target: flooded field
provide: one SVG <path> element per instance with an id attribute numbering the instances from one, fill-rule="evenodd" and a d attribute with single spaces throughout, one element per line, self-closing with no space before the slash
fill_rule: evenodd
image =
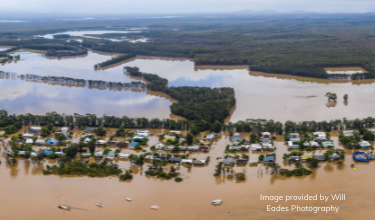
<path id="1" fill-rule="evenodd" d="M 308 120 L 328 120 L 346 117 L 351 119 L 372 116 L 375 104 L 372 100 L 372 96 L 375 92 L 374 80 L 352 81 L 329 80 L 299 77 L 275 74 L 267 74 L 250 71 L 247 66 L 196 66 L 192 60 L 171 58 L 140 57 L 100 70 L 94 70 L 93 65 L 109 59 L 114 55 L 89 51 L 88 55 L 84 56 L 61 58 L 50 58 L 34 53 L 21 53 L 21 60 L 1 65 L 0 71 L 11 72 L 18 74 L 33 74 L 41 76 L 60 76 L 89 80 L 100 80 L 114 82 L 124 82 L 139 81 L 140 79 L 132 78 L 123 72 L 123 66 L 138 66 L 142 72 L 157 74 L 169 80 L 169 86 L 198 86 L 221 87 L 234 87 L 237 103 L 229 120 L 233 122 L 250 118 L 274 119 L 283 122 L 289 120 L 297 121 Z M 173 101 L 167 96 L 137 89 L 122 91 L 112 89 L 84 88 L 61 84 L 31 82 L 14 78 L 14 79 L 0 79 L 0 104 L 10 112 L 19 114 L 24 113 L 42 114 L 52 111 L 69 114 L 77 113 L 82 114 L 90 113 L 120 116 L 157 118 L 166 118 L 170 116 L 169 106 Z M 337 103 L 328 102 L 325 96 L 327 92 L 336 93 L 338 97 Z M 349 97 L 348 102 L 344 102 L 343 97 L 346 93 Z"/>
<path id="2" fill-rule="evenodd" d="M 363 73 L 367 73 L 367 71 L 361 67 L 330 67 L 328 68 L 324 68 L 328 74 L 346 74 Z"/>
<path id="3" fill-rule="evenodd" d="M 183 164 L 177 169 L 184 181 L 180 183 L 170 180 L 163 180 L 152 177 L 147 177 L 144 173 L 147 169 L 147 163 L 142 167 L 136 166 L 130 167 L 129 160 L 115 159 L 121 168 L 133 170 L 133 180 L 121 183 L 116 177 L 96 178 L 69 176 L 43 175 L 42 170 L 46 164 L 53 164 L 54 160 L 47 160 L 44 164 L 34 165 L 29 161 L 19 158 L 19 163 L 13 167 L 9 167 L 5 162 L 3 148 L 1 152 L 0 174 L 2 178 L 2 187 L 0 188 L 2 211 L 0 215 L 3 219 L 28 219 L 32 220 L 47 219 L 83 219 L 81 220 L 126 218 L 133 219 L 176 219 L 176 215 L 180 219 L 287 219 L 314 219 L 318 218 L 333 219 L 371 218 L 370 208 L 374 205 L 373 196 L 370 189 L 375 178 L 371 173 L 375 170 L 374 162 L 356 164 L 356 170 L 350 169 L 350 164 L 354 163 L 351 157 L 352 150 L 347 150 L 347 155 L 343 165 L 339 168 L 335 162 L 320 162 L 319 166 L 310 176 L 292 177 L 272 176 L 266 168 L 261 164 L 249 166 L 235 166 L 234 171 L 239 172 L 245 171 L 247 179 L 243 181 L 229 180 L 222 175 L 218 177 L 213 176 L 215 166 L 218 162 L 217 157 L 224 157 L 224 148 L 229 142 L 228 133 L 222 133 L 220 138 L 209 153 L 192 153 L 190 157 L 198 159 L 206 159 L 207 155 L 211 157 L 209 164 L 201 167 L 194 165 L 190 171 Z M 259 201 L 260 194 L 264 195 L 285 196 L 307 194 L 312 195 L 319 194 L 326 195 L 346 193 L 346 201 L 297 201 L 289 202 Z M 338 213 L 284 212 L 266 212 L 267 205 L 278 206 L 289 206 L 293 205 L 306 206 L 328 206 L 332 205 L 340 208 Z M 294 164 L 288 164 L 282 161 L 282 154 L 289 151 L 283 142 L 276 142 L 276 162 L 282 166 L 290 169 L 294 168 Z M 156 144 L 161 130 L 154 129 L 148 146 Z M 65 195 L 65 204 L 75 207 L 68 212 L 57 208 Z M 210 204 L 213 199 L 221 199 L 224 203 L 216 207 Z M 249 152 L 250 159 L 259 157 L 260 152 Z M 338 145 L 337 139 L 332 132 L 335 148 L 343 148 Z M 94 205 L 99 201 L 104 204 L 103 209 Z M 155 211 L 149 208 L 153 205 L 157 205 L 161 208 Z M 125 148 L 122 152 L 135 153 L 135 151 Z M 323 154 L 324 150 L 316 150 L 315 154 Z M 132 202 L 124 201 L 127 197 L 132 198 Z M 249 133 L 240 133 L 248 138 Z"/>

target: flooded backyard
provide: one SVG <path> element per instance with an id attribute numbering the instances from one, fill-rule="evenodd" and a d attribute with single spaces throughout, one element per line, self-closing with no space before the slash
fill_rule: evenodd
<path id="1" fill-rule="evenodd" d="M 328 120 L 346 117 L 350 119 L 372 116 L 375 104 L 372 100 L 372 96 L 375 92 L 374 80 L 353 81 L 343 80 L 328 80 L 298 77 L 275 74 L 268 74 L 250 71 L 246 66 L 195 66 L 193 60 L 170 58 L 140 57 L 124 62 L 120 65 L 114 65 L 104 70 L 94 70 L 93 65 L 109 59 L 114 55 L 89 51 L 88 55 L 68 58 L 48 58 L 41 54 L 25 52 L 20 54 L 21 60 L 1 65 L 0 71 L 11 72 L 17 75 L 24 74 L 33 74 L 41 76 L 49 76 L 70 77 L 75 79 L 98 80 L 113 82 L 124 82 L 139 81 L 123 72 L 123 66 L 138 66 L 142 72 L 157 74 L 169 80 L 169 86 L 191 86 L 230 87 L 234 88 L 237 102 L 232 114 L 228 121 L 234 122 L 251 118 L 273 119 L 283 122 L 290 120 L 296 121 L 309 120 Z M 43 114 L 47 112 L 56 111 L 61 114 L 81 114 L 92 113 L 100 116 L 104 114 L 118 116 L 158 118 L 166 118 L 170 117 L 169 105 L 174 101 L 167 96 L 137 89 L 130 89 L 119 91 L 112 89 L 81 87 L 45 82 L 31 82 L 16 78 L 0 79 L 0 102 L 4 109 L 11 113 L 22 113 Z M 336 93 L 338 97 L 337 102 L 328 102 L 325 96 L 327 92 Z M 349 97 L 348 102 L 344 102 L 343 97 L 346 93 Z"/>
<path id="2" fill-rule="evenodd" d="M 217 157 L 224 157 L 224 148 L 229 142 L 228 133 L 222 133 L 217 143 L 213 144 L 214 148 L 208 153 L 191 153 L 191 158 L 204 159 L 209 155 L 211 159 L 207 166 L 195 166 L 189 171 L 186 166 L 182 165 L 177 169 L 184 181 L 180 183 L 170 180 L 164 180 L 145 176 L 148 162 L 142 167 L 134 166 L 130 168 L 129 160 L 115 159 L 122 169 L 133 169 L 133 180 L 126 182 L 120 182 L 117 177 L 97 178 L 70 176 L 43 175 L 42 170 L 45 165 L 55 163 L 51 160 L 39 165 L 34 165 L 29 161 L 19 158 L 19 163 L 13 167 L 6 165 L 4 157 L 4 150 L 1 151 L 0 175 L 2 176 L 2 187 L 0 188 L 2 211 L 0 215 L 3 219 L 28 219 L 32 220 L 43 219 L 118 219 L 122 218 L 137 219 L 176 219 L 176 215 L 181 219 L 237 219 L 241 218 L 250 219 L 298 219 L 302 218 L 311 219 L 322 218 L 326 219 L 371 218 L 369 211 L 374 204 L 371 187 L 375 177 L 369 173 L 375 170 L 375 163 L 356 163 L 356 170 L 350 169 L 350 164 L 354 163 L 351 157 L 352 150 L 348 150 L 343 166 L 338 167 L 335 162 L 321 162 L 311 175 L 300 177 L 293 177 L 271 176 L 268 170 L 261 164 L 251 166 L 247 165 L 233 167 L 236 172 L 246 172 L 246 181 L 229 180 L 222 175 L 218 177 L 213 176 L 215 166 L 218 162 Z M 297 201 L 289 202 L 259 201 L 259 195 L 285 196 L 307 194 L 312 195 L 319 194 L 326 195 L 346 193 L 346 201 Z M 279 206 L 299 205 L 304 206 L 328 206 L 332 205 L 340 208 L 338 213 L 284 212 L 266 212 L 266 205 Z M 282 155 L 287 152 L 287 146 L 282 142 L 276 142 L 276 162 L 290 169 L 294 168 L 294 164 L 288 164 L 282 161 Z M 162 130 L 154 129 L 148 146 L 158 143 L 157 136 Z M 61 210 L 57 208 L 63 196 L 67 205 L 74 207 L 69 211 Z M 224 203 L 216 207 L 210 204 L 213 199 L 221 199 Z M 343 148 L 338 144 L 337 137 L 331 134 L 336 148 Z M 261 152 L 249 152 L 250 158 L 258 157 Z M 103 209 L 94 205 L 99 201 L 104 204 Z M 153 205 L 157 205 L 161 208 L 155 211 L 149 208 Z M 132 150 L 123 149 L 124 153 L 136 153 Z M 316 150 L 314 154 L 323 154 L 324 150 Z M 248 138 L 249 133 L 240 133 Z M 132 202 L 125 201 L 127 197 L 131 198 Z M 20 207 L 22 211 L 16 212 Z"/>

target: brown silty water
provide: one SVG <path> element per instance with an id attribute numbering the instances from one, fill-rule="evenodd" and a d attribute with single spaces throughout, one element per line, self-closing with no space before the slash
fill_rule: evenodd
<path id="1" fill-rule="evenodd" d="M 60 59 L 47 57 L 33 53 L 21 53 L 21 60 L 1 65 L 0 70 L 20 74 L 34 74 L 44 76 L 61 76 L 89 80 L 98 80 L 114 82 L 125 82 L 138 81 L 143 79 L 128 76 L 123 70 L 123 66 L 138 66 L 144 72 L 157 74 L 169 80 L 169 86 L 193 86 L 230 87 L 234 88 L 237 101 L 236 105 L 227 121 L 235 122 L 239 120 L 263 118 L 284 122 L 288 120 L 298 121 L 307 120 L 322 121 L 346 117 L 350 119 L 372 116 L 372 110 L 375 106 L 371 98 L 374 91 L 374 80 L 349 81 L 345 80 L 329 80 L 308 78 L 276 74 L 272 74 L 250 71 L 247 66 L 204 66 L 194 65 L 193 60 L 177 58 L 140 57 L 100 70 L 94 70 L 93 65 L 109 59 L 114 55 L 90 51 L 86 56 Z M 38 114 L 55 111 L 59 113 L 72 114 L 77 113 L 82 114 L 91 113 L 100 116 L 104 114 L 118 116 L 158 118 L 169 118 L 171 113 L 169 107 L 175 101 L 165 94 L 138 89 L 99 88 L 95 86 L 85 87 L 59 83 L 43 82 L 37 83 L 17 79 L 0 79 L 0 103 L 11 113 L 23 114 L 27 112 Z M 325 96 L 327 92 L 336 93 L 338 97 L 337 103 L 328 102 Z M 348 94 L 349 100 L 345 103 L 343 98 L 344 94 Z"/>
<path id="2" fill-rule="evenodd" d="M 42 175 L 43 166 L 56 162 L 51 160 L 35 166 L 21 158 L 14 168 L 6 165 L 2 148 L 0 171 L 1 178 L 0 199 L 2 208 L 0 214 L 1 219 L 120 219 L 124 218 L 137 219 L 240 219 L 314 219 L 318 218 L 333 219 L 372 218 L 371 208 L 374 202 L 371 187 L 375 178 L 370 173 L 375 169 L 373 163 L 356 163 L 356 170 L 351 169 L 353 150 L 346 150 L 347 156 L 342 166 L 337 166 L 335 162 L 320 162 L 319 166 L 310 176 L 292 177 L 272 176 L 263 165 L 251 166 L 234 166 L 235 172 L 245 172 L 247 179 L 243 181 L 230 180 L 223 176 L 213 177 L 215 167 L 224 155 L 225 146 L 230 143 L 227 133 L 222 133 L 220 139 L 208 153 L 192 153 L 191 158 L 204 159 L 210 155 L 211 161 L 204 167 L 195 166 L 189 171 L 187 167 L 182 165 L 179 170 L 184 181 L 180 183 L 145 176 L 147 162 L 143 167 L 131 166 L 129 160 L 115 159 L 122 169 L 133 169 L 134 178 L 130 181 L 120 182 L 117 177 L 95 178 L 71 176 Z M 121 65 L 137 66 L 141 71 L 157 74 L 168 79 L 171 85 L 193 85 L 218 87 L 229 86 L 235 89 L 237 103 L 229 120 L 234 121 L 250 118 L 260 118 L 273 119 L 281 121 L 328 120 L 346 117 L 351 119 L 371 116 L 374 103 L 371 96 L 374 92 L 374 80 L 356 81 L 334 81 L 255 72 L 251 71 L 246 67 L 196 67 L 191 60 L 141 57 Z M 89 113 L 136 117 L 162 118 L 175 117 L 170 113 L 169 106 L 173 101 L 166 96 L 142 91 L 122 91 L 81 88 L 3 79 L 0 88 L 0 104 L 11 113 L 24 113 L 42 114 L 53 111 L 70 114 L 77 113 L 84 114 Z M 109 59 L 111 55 L 90 52 L 87 56 L 65 59 L 51 59 L 35 54 L 20 55 L 22 60 L 1 65 L 0 70 L 24 74 L 48 75 L 97 80 L 129 82 L 135 80 L 122 72 L 123 66 L 116 66 L 103 70 L 94 70 L 92 65 Z M 278 196 L 328 194 L 346 194 L 346 201 L 300 201 L 286 202 L 260 201 L 260 194 Z M 267 212 L 267 205 L 333 206 L 340 207 L 339 213 L 285 212 Z M 276 162 L 291 170 L 295 165 L 283 162 L 282 157 L 284 153 L 288 152 L 285 144 L 280 141 L 276 143 Z M 340 98 L 334 106 L 324 96 L 327 92 L 335 92 Z M 67 205 L 87 210 L 74 209 L 67 211 L 57 209 L 63 196 Z M 157 135 L 163 131 L 155 129 L 146 150 L 159 141 Z M 217 206 L 210 205 L 213 199 L 222 199 L 224 203 Z M 332 134 L 336 148 L 344 148 L 338 144 L 337 134 Z M 250 159 L 258 158 L 260 152 L 250 152 Z M 349 94 L 349 103 L 344 103 L 342 99 L 343 94 Z M 127 153 L 140 153 L 127 148 L 121 151 Z M 101 208 L 94 205 L 100 200 L 105 206 Z M 158 205 L 160 210 L 150 210 L 151 205 Z M 314 154 L 323 154 L 325 150 L 317 150 Z M 132 202 L 125 201 L 126 197 L 133 198 Z M 73 139 L 77 139 L 81 134 L 77 133 Z M 250 133 L 241 133 L 247 138 Z M 304 152 L 308 155 L 313 152 Z"/>
<path id="3" fill-rule="evenodd" d="M 173 180 L 164 180 L 153 177 L 149 177 L 144 174 L 148 167 L 148 163 L 141 167 L 137 166 L 131 166 L 129 160 L 119 159 L 115 160 L 122 169 L 132 169 L 134 177 L 132 181 L 120 182 L 117 177 L 97 178 L 92 178 L 80 176 L 71 176 L 43 175 L 42 170 L 46 164 L 54 164 L 54 160 L 46 160 L 44 164 L 34 165 L 20 157 L 18 164 L 12 167 L 6 165 L 2 148 L 0 170 L 2 187 L 0 189 L 2 211 L 0 213 L 1 219 L 121 219 L 125 217 L 132 219 L 175 219 L 177 215 L 181 219 L 237 219 L 241 218 L 250 219 L 314 219 L 318 218 L 333 219 L 372 218 L 371 207 L 374 203 L 371 188 L 374 178 L 370 173 L 375 169 L 373 163 L 356 163 L 356 170 L 351 169 L 350 165 L 355 162 L 351 159 L 352 150 L 348 150 L 343 166 L 337 166 L 335 162 L 321 162 L 311 175 L 299 177 L 286 177 L 278 175 L 273 175 L 261 164 L 236 166 L 232 168 L 237 172 L 244 172 L 246 176 L 246 181 L 240 181 L 228 179 L 223 174 L 217 177 L 213 176 L 215 166 L 224 156 L 224 148 L 230 141 L 227 133 L 221 133 L 217 141 L 212 144 L 213 148 L 207 153 L 191 153 L 190 158 L 203 159 L 210 155 L 210 162 L 204 166 L 193 166 L 190 171 L 185 165 L 180 165 L 178 169 L 184 182 L 177 183 Z M 331 201 L 326 202 L 318 201 L 260 201 L 260 194 L 272 196 L 284 196 L 317 195 L 346 194 L 346 201 Z M 330 206 L 339 207 L 337 214 L 321 212 L 315 214 L 311 212 L 267 212 L 267 205 L 288 207 L 292 205 L 305 206 Z M 276 162 L 285 168 L 293 169 L 294 165 L 283 162 L 282 158 L 283 154 L 288 152 L 287 147 L 284 142 L 276 141 Z M 169 130 L 152 129 L 149 143 L 145 148 L 148 152 L 150 147 L 158 142 L 158 134 Z M 74 208 L 69 211 L 57 209 L 64 196 L 66 204 Z M 338 137 L 331 133 L 335 148 L 343 149 L 338 143 Z M 213 199 L 221 199 L 223 204 L 216 206 L 210 205 Z M 259 157 L 259 152 L 245 152 L 252 159 Z M 127 153 L 142 153 L 126 148 L 121 151 Z M 315 155 L 323 154 L 326 150 L 316 150 Z M 99 200 L 105 206 L 101 208 L 95 205 Z M 160 206 L 160 210 L 151 210 L 152 205 Z M 241 133 L 247 139 L 251 133 Z M 132 202 L 127 202 L 124 198 L 131 198 Z M 305 152 L 306 156 L 314 152 Z M 77 133 L 77 138 L 83 133 Z M 199 138 L 205 138 L 203 133 Z M 169 170 L 170 164 L 164 170 Z M 283 140 L 280 136 L 276 140 Z"/>

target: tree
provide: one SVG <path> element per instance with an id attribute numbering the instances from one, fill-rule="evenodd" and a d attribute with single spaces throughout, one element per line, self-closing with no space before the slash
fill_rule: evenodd
<path id="1" fill-rule="evenodd" d="M 218 121 L 216 119 L 211 128 L 211 132 L 212 131 L 216 133 L 219 133 L 221 131 L 222 127 L 222 124 Z"/>
<path id="2" fill-rule="evenodd" d="M 346 93 L 343 97 L 345 102 L 346 101 L 348 100 L 348 95 Z"/>
<path id="3" fill-rule="evenodd" d="M 375 136 L 371 131 L 367 130 L 366 130 L 363 135 L 363 140 L 370 141 L 374 141 Z"/>
<path id="4" fill-rule="evenodd" d="M 271 171 L 271 175 L 278 174 L 281 167 L 280 165 L 274 162 L 272 162 L 271 164 L 270 162 Z"/>
<path id="5" fill-rule="evenodd" d="M 91 154 L 94 155 L 96 149 L 96 145 L 94 139 L 92 139 L 87 145 L 89 149 Z"/>
<path id="6" fill-rule="evenodd" d="M 188 145 L 192 145 L 193 143 L 193 135 L 190 133 L 188 133 L 186 137 L 186 140 Z"/>
<path id="7" fill-rule="evenodd" d="M 66 138 L 65 134 L 61 133 L 55 133 L 55 136 L 56 140 L 62 141 L 66 139 Z"/>
<path id="8" fill-rule="evenodd" d="M 42 137 L 46 137 L 50 135 L 51 134 L 50 130 L 46 127 L 42 127 L 41 131 L 41 135 Z"/>
<path id="9" fill-rule="evenodd" d="M 245 173 L 236 173 L 235 176 L 237 180 L 246 180 L 246 176 Z"/>
<path id="10" fill-rule="evenodd" d="M 95 133 L 99 136 L 105 136 L 107 131 L 102 128 L 104 127 L 100 126 L 96 129 L 95 128 Z"/>
<path id="11" fill-rule="evenodd" d="M 133 179 L 133 176 L 129 170 L 126 170 L 125 174 L 119 175 L 119 179 L 125 181 L 123 180 L 128 180 Z"/>
<path id="12" fill-rule="evenodd" d="M 337 97 L 336 93 L 331 93 L 329 92 L 324 96 L 328 97 L 328 101 L 336 101 Z"/>

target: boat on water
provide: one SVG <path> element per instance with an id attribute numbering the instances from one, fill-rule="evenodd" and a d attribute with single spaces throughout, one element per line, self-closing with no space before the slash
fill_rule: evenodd
<path id="1" fill-rule="evenodd" d="M 217 200 L 213 200 L 212 204 L 215 205 L 223 203 L 222 202 L 222 200 L 218 199 Z"/>
<path id="2" fill-rule="evenodd" d="M 159 209 L 159 207 L 155 205 L 156 206 L 151 206 L 152 209 Z"/>
<path id="3" fill-rule="evenodd" d="M 62 205 L 58 206 L 58 208 L 66 210 L 70 210 L 72 208 L 69 206 L 65 205 L 65 197 L 63 197 L 62 201 Z"/>
<path id="4" fill-rule="evenodd" d="M 95 204 L 100 207 L 104 207 L 104 205 L 100 203 Z"/>
<path id="5" fill-rule="evenodd" d="M 127 201 L 133 201 L 129 198 L 126 198 Z"/>

